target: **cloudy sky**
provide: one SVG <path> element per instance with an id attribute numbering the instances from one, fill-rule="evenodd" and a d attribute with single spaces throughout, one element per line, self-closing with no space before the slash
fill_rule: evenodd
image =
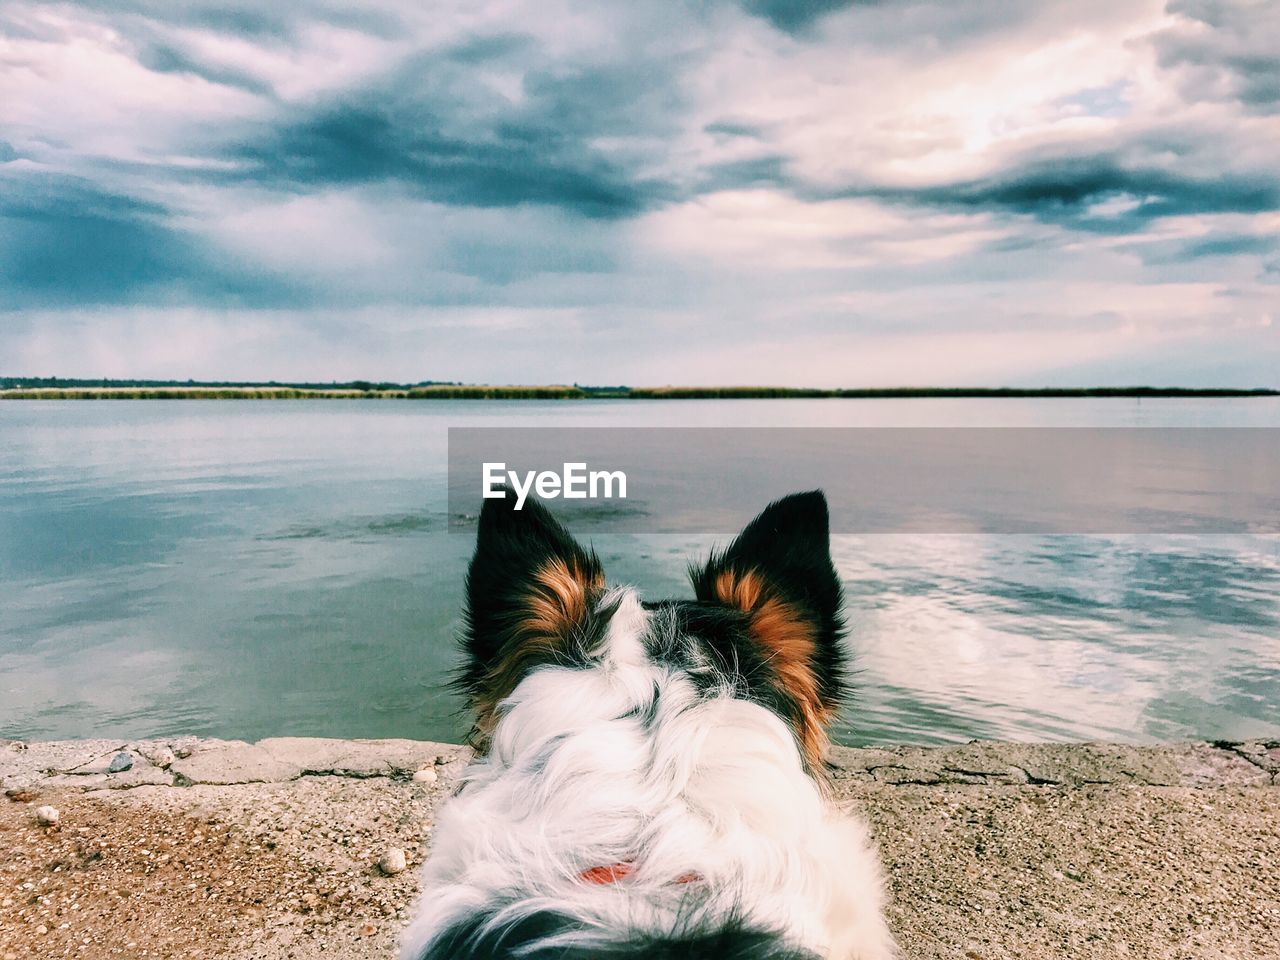
<path id="1" fill-rule="evenodd" d="M 1203 0 L 937 0 L 541 0 L 526 2 L 91 0 L 73 3 L 6 1 L 0 7 L 0 375 L 627 383 L 1280 385 L 1280 2 Z"/>

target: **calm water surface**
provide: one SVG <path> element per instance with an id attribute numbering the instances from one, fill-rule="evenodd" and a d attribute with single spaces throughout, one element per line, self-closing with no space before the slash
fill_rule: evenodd
<path id="1" fill-rule="evenodd" d="M 445 446 L 447 426 L 1280 426 L 1280 400 L 1010 400 L 626 401 L 622 402 L 209 401 L 10 402 L 0 406 L 0 736 L 31 738 L 197 734 L 249 739 L 278 734 L 456 739 L 466 726 L 443 684 L 452 668 L 469 534 L 446 531 Z M 838 731 L 845 742 L 949 742 L 979 737 L 1027 740 L 1236 738 L 1280 735 L 1280 538 L 1259 536 L 1181 537 L 839 536 L 832 547 L 845 587 L 861 691 Z M 611 580 L 636 584 L 649 597 L 687 595 L 684 562 L 710 548 L 710 537 L 593 536 Z"/>

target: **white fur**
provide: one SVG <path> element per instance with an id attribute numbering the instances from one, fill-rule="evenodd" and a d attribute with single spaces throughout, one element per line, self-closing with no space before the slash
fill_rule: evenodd
<path id="1" fill-rule="evenodd" d="M 882 960 L 896 955 L 881 913 L 883 878 L 864 824 L 831 804 L 805 772 L 794 737 L 783 721 L 760 705 L 737 699 L 699 696 L 687 674 L 647 660 L 641 638 L 654 625 L 630 589 L 605 598 L 618 604 L 597 664 L 587 669 L 543 668 L 526 677 L 504 704 L 489 755 L 468 768 L 460 791 L 439 811 L 417 916 L 407 932 L 402 956 L 412 958 L 451 923 L 494 902 L 516 901 L 512 913 L 552 909 L 580 920 L 585 932 L 573 934 L 574 942 L 603 941 L 629 930 L 669 931 L 695 904 L 700 916 L 739 915 L 750 923 L 784 932 L 799 945 L 833 960 Z M 586 868 L 634 861 L 634 874 L 607 886 L 584 883 L 579 876 Z M 674 882 L 692 872 L 701 882 Z"/>

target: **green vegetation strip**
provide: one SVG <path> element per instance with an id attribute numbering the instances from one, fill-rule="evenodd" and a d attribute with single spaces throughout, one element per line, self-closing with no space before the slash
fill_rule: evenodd
<path id="1" fill-rule="evenodd" d="M 0 400 L 70 400 L 225 399 L 248 400 L 330 399 L 546 400 L 603 399 L 782 399 L 829 398 L 887 399 L 904 398 L 1073 398 L 1102 397 L 1255 397 L 1280 395 L 1275 389 L 1209 389 L 1134 387 L 1068 388 L 915 388 L 815 389 L 753 386 L 729 387 L 666 387 L 648 388 L 559 386 L 432 385 L 407 387 L 323 388 L 265 385 L 261 386 L 190 386 L 19 387 L 0 390 Z"/>

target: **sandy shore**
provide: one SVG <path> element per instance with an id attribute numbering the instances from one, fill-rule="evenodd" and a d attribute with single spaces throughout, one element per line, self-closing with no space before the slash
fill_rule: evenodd
<path id="1" fill-rule="evenodd" d="M 0 896 L 0 960 L 67 957 L 389 958 L 416 891 L 416 870 L 430 842 L 432 813 L 467 756 L 459 746 L 405 741 L 341 741 L 281 738 L 252 744 L 208 740 L 0 742 Z M 975 744 L 955 747 L 834 751 L 840 795 L 859 807 L 874 825 L 892 881 L 891 921 L 908 958 L 1272 958 L 1280 951 L 1280 743 L 1160 747 Z M 377 863 L 392 847 L 405 851 L 409 869 L 388 875 Z M 56 825 L 40 825 L 36 811 L 46 804 L 58 809 Z"/>

